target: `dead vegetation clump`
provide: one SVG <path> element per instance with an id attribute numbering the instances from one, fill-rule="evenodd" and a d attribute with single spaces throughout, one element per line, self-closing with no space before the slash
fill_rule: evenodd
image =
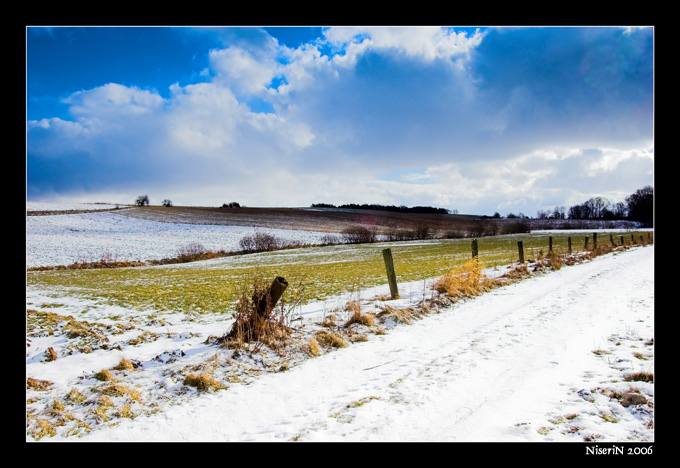
<path id="1" fill-rule="evenodd" d="M 54 384 L 49 381 L 32 378 L 28 377 L 27 380 L 27 389 L 31 389 L 37 391 L 44 391 Z"/>
<path id="2" fill-rule="evenodd" d="M 317 324 L 321 326 L 321 327 L 328 328 L 334 328 L 338 327 L 336 322 L 338 319 L 337 315 L 336 315 L 332 313 L 331 314 L 325 315 L 324 316 L 322 321 Z"/>
<path id="3" fill-rule="evenodd" d="M 206 372 L 203 372 L 199 374 L 190 374 L 186 376 L 183 382 L 185 386 L 186 385 L 196 388 L 199 392 L 203 392 L 214 391 L 227 388 L 225 385 L 220 383 L 212 376 Z"/>
<path id="4" fill-rule="evenodd" d="M 317 342 L 323 346 L 333 348 L 343 348 L 348 346 L 348 344 L 344 337 L 339 333 L 333 331 L 327 330 L 321 330 L 316 333 L 314 338 Z"/>
<path id="5" fill-rule="evenodd" d="M 342 327 L 347 328 L 354 324 L 358 324 L 366 326 L 371 327 L 375 326 L 375 321 L 373 315 L 359 311 L 355 311 L 349 319 L 345 323 Z"/>
<path id="6" fill-rule="evenodd" d="M 351 313 L 349 319 L 343 324 L 343 328 L 349 328 L 351 325 L 356 324 L 363 325 L 369 327 L 375 326 L 375 321 L 373 315 L 366 313 L 362 312 L 360 302 L 356 300 L 347 302 L 345 307 L 345 311 Z"/>
<path id="7" fill-rule="evenodd" d="M 255 279 L 252 296 L 247 290 L 242 290 L 236 309 L 235 321 L 227 337 L 239 343 L 250 343 L 258 341 L 268 344 L 278 341 L 288 335 L 289 331 L 283 322 L 282 317 L 275 314 L 272 304 L 273 300 L 271 291 L 261 279 Z"/>
<path id="8" fill-rule="evenodd" d="M 283 277 L 276 277 L 270 285 L 262 278 L 255 278 L 250 285 L 246 283 L 241 289 L 234 316 L 234 322 L 229 332 L 215 341 L 228 348 L 241 348 L 249 344 L 254 344 L 256 349 L 264 345 L 274 349 L 280 349 L 288 342 L 293 330 L 290 325 L 294 308 L 303 303 L 304 289 L 300 285 L 293 289 L 292 296 L 287 302 L 281 298 L 288 287 L 288 283 Z"/>
<path id="9" fill-rule="evenodd" d="M 41 418 L 37 420 L 36 425 L 30 432 L 37 441 L 47 436 L 52 437 L 57 434 L 56 428 L 49 420 Z"/>
<path id="10" fill-rule="evenodd" d="M 603 244 L 586 251 L 583 256 L 586 260 L 591 260 L 599 256 L 607 254 L 612 252 L 613 248 L 609 245 Z"/>
<path id="11" fill-rule="evenodd" d="M 468 297 L 473 297 L 481 294 L 490 288 L 490 284 L 486 278 L 482 275 L 482 263 L 475 257 L 461 265 L 452 269 L 436 281 L 432 287 L 436 291 L 441 294 L 445 294 L 453 298 L 458 299 Z"/>
<path id="12" fill-rule="evenodd" d="M 132 370 L 135 368 L 132 362 L 127 359 L 123 357 L 120 362 L 116 366 L 111 369 L 115 370 Z"/>
<path id="13" fill-rule="evenodd" d="M 420 307 L 413 307 L 397 308 L 387 305 L 385 305 L 377 315 L 377 317 L 382 324 L 392 320 L 398 323 L 409 324 L 418 319 L 426 315 L 427 309 Z"/>
<path id="14" fill-rule="evenodd" d="M 107 335 L 118 334 L 133 327 L 125 324 L 107 325 L 77 320 L 73 317 L 61 315 L 54 313 L 31 309 L 26 309 L 26 316 L 27 336 L 55 336 L 63 334 L 70 340 L 68 346 L 60 350 L 60 355 L 68 355 L 75 351 L 86 353 L 99 349 L 109 349 L 109 339 Z M 47 349 L 45 355 L 46 361 L 52 361 L 58 358 L 57 353 L 53 350 Z"/>
<path id="15" fill-rule="evenodd" d="M 566 257 L 555 252 L 556 251 L 551 250 L 545 256 L 542 251 L 540 251 L 534 265 L 534 271 L 552 270 L 556 271 L 562 268 L 562 266 L 566 264 Z"/>
<path id="16" fill-rule="evenodd" d="M 128 397 L 131 401 L 141 402 L 141 392 L 135 390 L 123 385 L 117 384 L 111 384 L 102 390 L 101 393 L 103 395 L 115 397 Z"/>
<path id="17" fill-rule="evenodd" d="M 113 381 L 114 379 L 113 374 L 108 369 L 104 369 L 94 375 L 94 378 L 101 381 Z"/>
<path id="18" fill-rule="evenodd" d="M 319 344 L 317 340 L 313 337 L 311 337 L 308 341 L 304 348 L 309 355 L 314 356 L 319 356 L 320 352 Z"/>
<path id="19" fill-rule="evenodd" d="M 624 377 L 624 381 L 629 382 L 636 381 L 652 383 L 654 382 L 654 377 L 653 373 L 643 372 L 638 372 L 631 374 L 626 374 Z"/>
<path id="20" fill-rule="evenodd" d="M 518 264 L 512 268 L 509 272 L 503 275 L 500 279 L 500 283 L 511 283 L 520 281 L 530 276 L 528 268 L 526 264 Z"/>
<path id="21" fill-rule="evenodd" d="M 58 356 L 56 352 L 53 347 L 49 347 L 45 352 L 45 360 L 48 362 L 54 361 L 58 359 Z"/>

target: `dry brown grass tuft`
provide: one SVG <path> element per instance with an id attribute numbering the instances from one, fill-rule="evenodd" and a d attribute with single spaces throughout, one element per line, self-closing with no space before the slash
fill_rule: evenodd
<path id="1" fill-rule="evenodd" d="M 87 398 L 83 393 L 79 391 L 74 387 L 73 387 L 66 396 L 67 399 L 72 402 L 77 404 L 81 404 L 85 402 Z"/>
<path id="2" fill-rule="evenodd" d="M 320 350 L 318 341 L 314 338 L 313 337 L 309 339 L 305 348 L 305 349 L 309 355 L 313 356 L 317 356 L 320 354 Z"/>
<path id="3" fill-rule="evenodd" d="M 445 294 L 453 298 L 460 298 L 477 296 L 489 288 L 482 274 L 482 264 L 477 258 L 473 258 L 462 265 L 452 269 L 435 282 L 433 289 L 442 294 Z"/>
<path id="4" fill-rule="evenodd" d="M 49 362 L 57 360 L 58 356 L 56 352 L 53 348 L 54 347 L 49 347 L 45 352 L 45 359 L 48 363 Z"/>
<path id="5" fill-rule="evenodd" d="M 330 331 L 322 330 L 315 333 L 315 338 L 317 342 L 324 346 L 328 347 L 337 348 L 343 348 L 349 346 L 342 335 L 338 333 Z"/>
<path id="6" fill-rule="evenodd" d="M 131 361 L 130 361 L 123 357 L 120 362 L 116 366 L 111 369 L 116 370 L 130 370 L 134 369 L 134 366 Z"/>
<path id="7" fill-rule="evenodd" d="M 429 309 L 408 307 L 404 308 L 397 308 L 387 305 L 378 313 L 377 318 L 383 323 L 390 319 L 392 319 L 398 323 L 410 324 L 415 320 L 420 318 L 427 314 Z"/>
<path id="8" fill-rule="evenodd" d="M 347 328 L 354 324 L 358 324 L 363 325 L 370 327 L 375 326 L 375 321 L 373 316 L 369 314 L 362 312 L 360 302 L 356 300 L 350 301 L 345 305 L 345 311 L 352 313 L 347 321 L 343 324 L 343 328 Z"/>
<path id="9" fill-rule="evenodd" d="M 633 381 L 637 381 L 653 383 L 654 381 L 654 377 L 653 373 L 643 372 L 639 372 L 631 374 L 626 374 L 624 377 L 624 381 L 629 382 Z"/>
<path id="10" fill-rule="evenodd" d="M 563 258 L 563 257 L 554 251 L 550 251 L 546 257 L 547 262 L 551 269 L 556 270 L 560 270 L 564 263 Z"/>
<path id="11" fill-rule="evenodd" d="M 52 437 L 56 435 L 56 429 L 53 424 L 49 421 L 45 419 L 37 419 L 37 426 L 32 432 L 33 436 L 38 440 L 39 440 L 43 437 L 47 436 Z"/>
<path id="12" fill-rule="evenodd" d="M 113 374 L 108 369 L 104 369 L 94 375 L 94 378 L 101 381 L 110 381 L 114 380 Z"/>
<path id="13" fill-rule="evenodd" d="M 363 313 L 360 311 L 355 311 L 352 315 L 343 326 L 343 327 L 347 328 L 353 324 L 358 324 L 366 326 L 371 327 L 375 326 L 375 322 L 374 318 L 371 314 Z"/>
<path id="14" fill-rule="evenodd" d="M 214 377 L 204 371 L 203 373 L 197 374 L 190 374 L 186 376 L 183 383 L 186 385 L 197 388 L 198 392 L 214 391 L 227 388 L 224 384 L 219 383 Z"/>
<path id="15" fill-rule="evenodd" d="M 118 412 L 117 416 L 123 418 L 135 419 L 136 415 L 132 410 L 130 406 L 126 404 L 122 406 Z"/>
<path id="16" fill-rule="evenodd" d="M 28 377 L 27 380 L 27 389 L 32 389 L 38 391 L 44 391 L 54 384 L 50 381 L 36 379 Z"/>
<path id="17" fill-rule="evenodd" d="M 123 397 L 127 396 L 134 401 L 141 401 L 141 392 L 132 389 L 126 386 L 114 384 L 109 386 L 102 390 L 102 395 L 117 397 Z"/>

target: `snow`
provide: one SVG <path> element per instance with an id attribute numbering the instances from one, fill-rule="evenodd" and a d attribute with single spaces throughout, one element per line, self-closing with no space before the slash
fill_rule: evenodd
<path id="1" fill-rule="evenodd" d="M 126 205 L 122 204 L 100 203 L 70 202 L 72 203 L 57 202 L 44 202 L 26 201 L 26 212 L 51 211 L 89 211 L 113 209 L 119 208 Z"/>
<path id="2" fill-rule="evenodd" d="M 62 398 L 72 388 L 97 384 L 91 374 L 116 365 L 122 357 L 141 363 L 141 369 L 124 374 L 128 381 L 148 390 L 143 399 L 154 401 L 159 408 L 132 419 L 124 418 L 69 437 L 63 432 L 39 441 L 252 441 L 529 442 L 653 442 L 654 383 L 623 381 L 625 375 L 640 372 L 654 373 L 654 245 L 619 251 L 518 282 L 448 306 L 409 324 L 388 325 L 384 334 L 367 334 L 368 340 L 302 360 L 292 359 L 289 370 L 278 370 L 279 362 L 267 354 L 246 357 L 219 355 L 217 348 L 206 343 L 206 337 L 224 334 L 230 325 L 222 317 L 166 315 L 156 324 L 147 323 L 146 329 L 163 334 L 159 339 L 136 347 L 123 345 L 138 329 L 117 336 L 108 350 L 72 354 L 47 363 L 41 355 L 46 348 L 64 346 L 64 336 L 32 337 L 26 360 L 27 376 L 54 382 L 47 395 Z M 112 242 L 119 255 L 137 255 L 138 242 L 158 238 L 163 257 L 170 254 L 160 245 L 199 239 L 210 249 L 212 236 L 219 237 L 222 249 L 239 231 L 230 227 L 169 225 L 151 235 L 158 225 L 109 213 L 27 217 L 27 263 L 55 264 L 77 254 L 67 247 L 53 254 L 49 247 L 76 238 L 87 252 L 96 252 L 98 238 Z M 243 373 L 223 390 L 199 393 L 177 381 L 170 367 L 197 365 L 211 358 L 260 371 Z M 140 321 L 146 312 L 105 307 L 67 293 L 27 288 L 27 309 L 54 302 L 79 319 L 105 322 L 109 316 L 138 314 Z M 375 301 L 376 295 L 388 293 L 387 285 L 361 292 L 363 311 L 385 306 L 406 307 L 418 303 L 427 288 L 422 282 L 400 284 L 401 300 Z M 311 327 L 335 307 L 354 297 L 345 296 L 306 305 L 300 312 L 299 328 Z M 641 391 L 648 404 L 623 407 L 611 392 Z M 120 343 L 120 351 L 109 350 Z M 27 442 L 35 440 L 27 431 Z"/>
<path id="3" fill-rule="evenodd" d="M 266 229 L 238 226 L 178 224 L 141 220 L 109 212 L 40 216 L 26 216 L 26 267 L 67 265 L 77 262 L 95 262 L 104 258 L 120 261 L 147 261 L 175 257 L 182 248 L 194 243 L 200 244 L 207 250 L 238 251 L 241 238 L 256 232 L 266 232 L 287 241 L 303 243 L 320 243 L 324 233 L 277 229 Z"/>

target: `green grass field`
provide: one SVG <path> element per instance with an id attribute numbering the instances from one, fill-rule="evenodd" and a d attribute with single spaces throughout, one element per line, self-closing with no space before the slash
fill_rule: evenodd
<path id="1" fill-rule="evenodd" d="M 398 282 L 420 281 L 441 276 L 453 267 L 460 265 L 471 257 L 471 239 L 438 239 L 421 241 L 316 247 L 228 257 L 200 262 L 162 266 L 83 270 L 27 271 L 27 285 L 43 288 L 67 288 L 71 293 L 84 296 L 97 302 L 160 312 L 231 313 L 240 287 L 257 277 L 270 278 L 281 276 L 287 279 L 291 288 L 302 288 L 305 302 L 328 298 L 338 294 L 387 283 L 382 249 L 391 247 Z M 523 241 L 526 262 L 548 252 L 548 234 L 514 234 L 478 238 L 479 257 L 486 268 L 510 264 L 518 260 L 517 241 Z M 592 247 L 592 232 L 576 233 L 552 233 L 553 249 L 559 253 L 567 253 L 567 238 L 571 236 L 573 252 L 584 250 L 584 239 L 588 235 Z M 628 244 L 633 233 L 637 240 L 642 233 L 623 231 L 617 233 L 598 233 L 598 243 L 610 243 L 611 234 L 618 245 L 621 235 Z"/>

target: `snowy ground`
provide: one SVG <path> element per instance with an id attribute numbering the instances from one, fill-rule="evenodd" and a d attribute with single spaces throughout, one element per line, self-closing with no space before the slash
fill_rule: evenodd
<path id="1" fill-rule="evenodd" d="M 464 301 L 407 324 L 383 323 L 380 330 L 356 329 L 363 338 L 345 348 L 328 350 L 315 357 L 266 353 L 240 354 L 205 343 L 207 337 L 224 335 L 231 324 L 223 317 L 162 315 L 136 310 L 110 310 L 64 292 L 27 289 L 27 307 L 109 325 L 119 323 L 101 317 L 127 317 L 131 327 L 119 333 L 108 330 L 108 346 L 88 353 L 71 351 L 65 333 L 34 333 L 27 337 L 26 377 L 52 382 L 48 390 L 27 390 L 27 411 L 47 421 L 62 421 L 54 436 L 41 437 L 41 441 L 482 441 L 518 442 L 591 440 L 597 442 L 654 441 L 654 383 L 625 381 L 624 376 L 638 372 L 654 373 L 654 246 L 636 247 L 525 280 Z M 45 217 L 60 225 L 54 232 L 63 232 L 66 226 L 85 226 L 88 234 L 116 232 L 117 246 L 135 243 L 116 230 L 119 215 L 100 213 L 79 215 Z M 375 300 L 388 292 L 387 286 L 361 291 L 362 311 L 415 306 L 429 290 L 423 282 L 400 285 L 402 300 Z M 111 396 L 112 406 L 102 409 L 95 400 L 109 382 L 98 381 L 93 374 L 116 366 L 123 357 L 137 364 L 134 370 L 114 371 L 116 382 L 141 391 L 140 401 Z M 303 307 L 296 328 L 312 332 L 320 321 L 356 297 L 340 297 Z M 54 257 L 39 259 L 51 250 L 40 234 L 47 226 L 27 216 L 27 256 L 41 264 L 53 264 Z M 209 369 L 229 388 L 203 394 L 181 382 L 188 370 Z M 643 394 L 646 403 L 624 407 L 620 395 L 632 391 Z M 162 235 L 175 239 L 182 238 L 177 225 Z M 126 404 L 135 417 L 115 417 Z M 52 346 L 59 358 L 46 361 L 45 350 Z M 77 403 L 68 395 L 73 388 L 85 397 Z M 195 240 L 207 226 L 192 226 Z M 147 223 L 134 220 L 142 233 Z M 27 428 L 27 441 L 37 440 Z M 225 238 L 231 230 L 218 227 Z"/>
<path id="2" fill-rule="evenodd" d="M 145 261 L 176 257 L 179 251 L 191 244 L 198 243 L 208 250 L 236 251 L 240 249 L 239 242 L 243 237 L 259 232 L 266 232 L 287 241 L 305 244 L 321 242 L 322 237 L 329 234 L 277 229 L 264 229 L 236 226 L 177 224 L 150 221 L 127 217 L 113 212 L 95 212 L 89 213 L 42 216 L 26 216 L 26 267 L 68 265 L 77 262 L 95 262 L 105 258 L 117 261 Z"/>

